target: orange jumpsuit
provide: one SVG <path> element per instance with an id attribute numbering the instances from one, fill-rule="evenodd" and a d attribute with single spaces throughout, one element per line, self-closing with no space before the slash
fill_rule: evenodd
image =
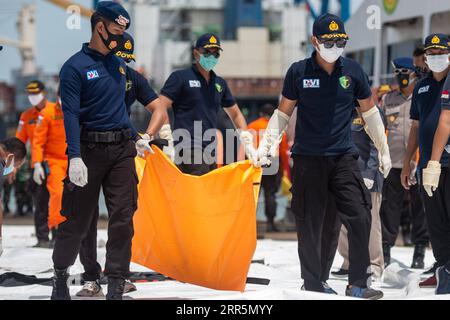
<path id="1" fill-rule="evenodd" d="M 261 117 L 256 120 L 252 122 L 248 125 L 248 129 L 256 131 L 254 134 L 256 135 L 256 147 L 259 147 L 259 142 L 262 137 L 264 131 L 267 127 L 270 120 L 265 117 Z M 290 173 L 289 162 L 289 157 L 288 153 L 289 149 L 287 141 L 286 133 L 283 133 L 282 140 L 280 144 L 279 151 L 281 165 L 283 172 Z"/>
<path id="2" fill-rule="evenodd" d="M 34 138 L 32 146 L 32 163 L 47 161 L 49 168 L 49 173 L 47 179 L 47 187 L 50 195 L 49 206 L 49 214 L 48 223 L 49 229 L 53 229 L 66 220 L 60 213 L 62 200 L 63 186 L 63 181 L 66 176 L 68 164 L 68 159 L 66 153 L 66 140 L 63 116 L 61 107 L 58 103 L 48 105 L 42 110 L 37 123 L 34 134 Z"/>

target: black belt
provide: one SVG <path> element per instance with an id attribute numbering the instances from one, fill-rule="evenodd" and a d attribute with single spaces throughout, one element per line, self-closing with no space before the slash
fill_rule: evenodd
<path id="1" fill-rule="evenodd" d="M 82 131 L 81 136 L 81 142 L 100 143 L 119 143 L 123 141 L 132 139 L 132 134 L 131 129 L 122 129 L 124 130 L 112 131 L 106 131 L 102 132 L 98 131 Z"/>

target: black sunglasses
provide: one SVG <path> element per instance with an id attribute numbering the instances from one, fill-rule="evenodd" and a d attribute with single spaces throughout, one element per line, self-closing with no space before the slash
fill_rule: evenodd
<path id="1" fill-rule="evenodd" d="M 397 68 L 395 69 L 394 70 L 394 74 L 397 75 L 404 74 L 408 74 L 412 72 L 410 69 L 402 68 Z"/>
<path id="2" fill-rule="evenodd" d="M 330 40 L 321 42 L 321 44 L 323 44 L 326 49 L 330 49 L 334 47 L 335 44 L 337 47 L 338 48 L 345 48 L 347 43 L 347 40 L 343 39 L 338 39 L 340 40 Z"/>
<path id="3" fill-rule="evenodd" d="M 202 54 L 206 57 L 214 56 L 215 58 L 219 58 L 220 56 L 220 51 L 213 52 L 206 49 L 204 49 L 201 51 L 201 55 Z"/>

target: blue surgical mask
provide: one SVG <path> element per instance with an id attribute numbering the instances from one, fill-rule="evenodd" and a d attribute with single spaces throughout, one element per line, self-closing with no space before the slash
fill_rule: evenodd
<path id="1" fill-rule="evenodd" d="M 209 57 L 205 57 L 204 55 L 200 55 L 200 58 L 199 63 L 204 70 L 206 71 L 210 71 L 214 69 L 214 68 L 217 64 L 219 60 L 211 54 Z"/>
<path id="2" fill-rule="evenodd" d="M 6 164 L 5 161 L 1 161 L 0 166 L 0 173 L 1 171 L 3 172 L 3 176 L 6 176 L 10 174 L 14 171 L 14 158 L 13 158 L 10 165 L 6 167 L 5 168 Z"/>

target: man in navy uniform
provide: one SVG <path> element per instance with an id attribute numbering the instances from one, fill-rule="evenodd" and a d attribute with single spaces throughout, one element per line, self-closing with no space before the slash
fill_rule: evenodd
<path id="1" fill-rule="evenodd" d="M 298 250 L 305 290 L 337 294 L 326 283 L 336 249 L 339 230 L 338 216 L 348 231 L 349 253 L 349 284 L 346 290 L 348 296 L 372 299 L 380 299 L 383 293 L 368 286 L 370 262 L 369 253 L 369 239 L 371 223 L 371 200 L 357 163 L 358 155 L 353 142 L 351 130 L 352 117 L 355 101 L 359 103 L 366 130 L 380 153 L 380 166 L 386 178 L 390 170 L 391 164 L 385 129 L 380 113 L 373 100 L 367 77 L 360 65 L 353 60 L 341 57 L 348 39 L 342 20 L 335 15 L 325 14 L 316 19 L 313 28 L 312 43 L 315 48 L 312 57 L 295 63 L 291 66 L 286 75 L 280 104 L 271 119 L 258 149 L 258 157 L 261 162 L 274 155 L 282 133 L 286 128 L 294 107 L 298 106 L 295 142 L 292 151 L 294 161 L 292 195 L 292 209 L 296 219 L 298 238 Z"/>
<path id="2" fill-rule="evenodd" d="M 85 237 L 97 210 L 100 189 L 103 188 L 109 217 L 107 250 L 105 272 L 108 277 L 108 288 L 107 299 L 118 300 L 122 299 L 125 279 L 128 274 L 131 255 L 131 243 L 133 232 L 132 218 L 137 206 L 137 184 L 138 180 L 135 168 L 136 149 L 141 154 L 150 149 L 150 140 L 164 122 L 156 123 L 152 126 L 156 132 L 147 132 L 147 137 L 141 138 L 131 124 L 125 103 L 126 83 L 126 63 L 116 56 L 114 51 L 122 46 L 124 32 L 130 25 L 130 16 L 121 5 L 110 1 L 103 1 L 98 4 L 96 11 L 91 18 L 92 36 L 90 42 L 64 64 L 60 73 L 62 106 L 68 146 L 69 165 L 68 176 L 65 180 L 61 212 L 68 220 L 60 225 L 53 254 L 54 272 L 52 299 L 59 300 L 69 300 L 70 296 L 67 282 L 69 275 L 68 268 L 75 262 L 82 241 Z"/>
<path id="3" fill-rule="evenodd" d="M 450 159 L 448 152 L 444 152 L 444 147 L 450 143 L 449 138 L 445 133 L 445 115 L 445 111 L 450 105 L 450 89 L 448 77 L 450 69 L 449 65 L 450 41 L 449 37 L 443 34 L 432 34 L 425 39 L 425 52 L 426 62 L 431 72 L 417 84 L 414 90 L 410 115 L 413 122 L 411 129 L 401 177 L 403 186 L 407 189 L 411 189 L 411 183 L 408 178 L 411 168 L 408 166 L 418 147 L 420 152 L 419 170 L 422 174 L 421 184 L 430 241 L 436 261 L 436 273 L 419 284 L 422 287 L 436 287 L 436 294 L 450 294 L 450 201 L 449 192 L 450 184 L 449 163 Z"/>
<path id="4" fill-rule="evenodd" d="M 209 130 L 211 138 L 216 136 L 217 120 L 219 109 L 223 108 L 238 130 L 248 158 L 252 161 L 256 162 L 256 151 L 253 147 L 253 136 L 247 129 L 247 124 L 225 80 L 215 74 L 213 70 L 219 61 L 222 49 L 219 37 L 209 33 L 199 37 L 193 50 L 194 64 L 189 68 L 173 72 L 169 77 L 161 90 L 160 100 L 166 108 L 173 108 L 174 114 L 174 129 L 186 129 L 190 135 L 191 139 L 179 141 L 176 148 L 175 162 L 183 173 L 198 175 L 203 175 L 216 168 L 215 156 L 207 152 L 208 146 L 215 141 L 208 140 L 206 132 Z M 161 138 L 174 141 L 172 136 L 161 136 Z M 200 130 L 196 131 L 196 125 L 200 125 Z"/>
<path id="5" fill-rule="evenodd" d="M 161 104 L 158 96 L 155 91 L 151 88 L 147 79 L 142 75 L 128 65 L 126 71 L 126 76 L 127 80 L 125 102 L 129 116 L 131 113 L 131 107 L 137 100 L 151 113 L 153 120 L 146 132 L 155 132 L 154 125 L 168 119 L 167 111 Z M 79 297 L 102 297 L 103 293 L 100 283 L 101 267 L 97 260 L 97 231 L 98 213 L 96 213 L 91 223 L 87 236 L 82 242 L 80 250 L 80 261 L 83 265 L 85 271 L 83 275 L 84 284 L 82 289 L 75 295 Z M 122 59 L 128 64 L 135 60 L 134 49 L 134 38 L 125 31 L 124 36 L 123 47 L 118 50 L 115 54 Z M 136 286 L 127 279 L 124 286 L 124 293 L 128 293 L 136 290 Z M 166 147 L 162 148 L 167 152 Z M 163 131 L 162 127 L 159 134 Z M 170 131 L 170 124 L 168 129 Z"/>

